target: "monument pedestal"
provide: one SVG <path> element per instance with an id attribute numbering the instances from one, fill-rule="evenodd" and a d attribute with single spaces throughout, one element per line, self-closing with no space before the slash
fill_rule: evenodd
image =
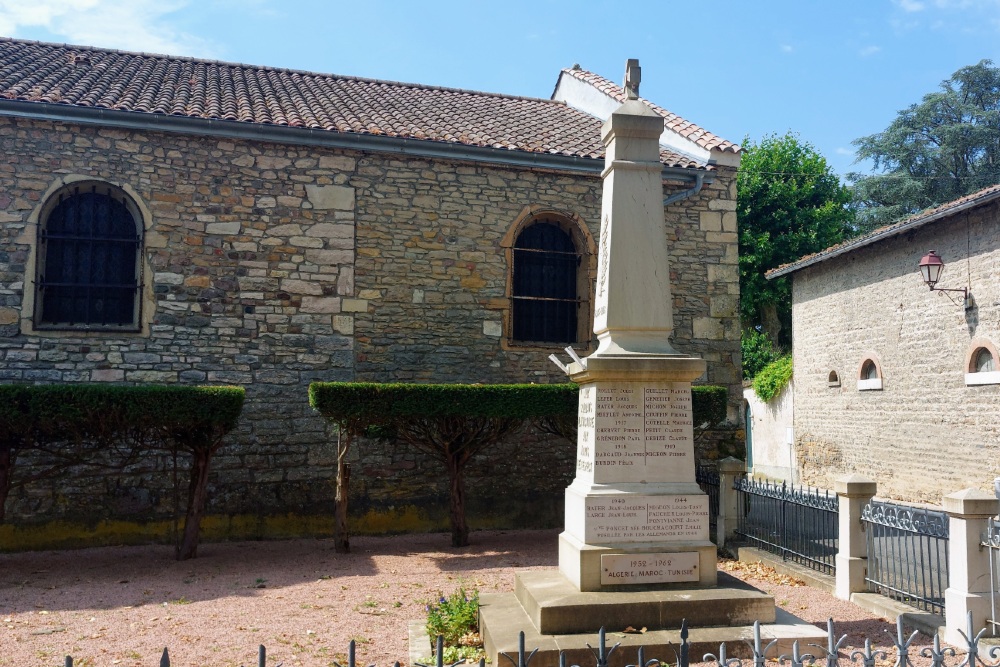
<path id="1" fill-rule="evenodd" d="M 580 385 L 576 479 L 566 490 L 564 533 L 560 537 L 559 553 L 560 573 L 581 592 L 626 591 L 637 585 L 670 588 L 714 585 L 716 581 L 716 549 L 709 538 L 708 498 L 696 483 L 690 381 L 704 372 L 704 360 L 676 355 L 620 355 L 594 356 L 570 366 L 570 377 Z"/>

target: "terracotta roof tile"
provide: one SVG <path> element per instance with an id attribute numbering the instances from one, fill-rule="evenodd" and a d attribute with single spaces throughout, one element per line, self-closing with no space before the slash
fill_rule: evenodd
<path id="1" fill-rule="evenodd" d="M 665 118 L 665 126 L 701 147 L 710 150 L 718 150 L 724 152 L 741 153 L 741 146 L 721 138 L 661 107 L 643 98 L 639 98 L 649 107 Z M 625 90 L 613 82 L 601 76 L 575 66 L 561 71 L 566 74 L 592 85 L 610 97 L 623 103 L 626 99 Z"/>
<path id="2" fill-rule="evenodd" d="M 816 264 L 836 256 L 929 223 L 947 217 L 951 214 L 988 203 L 1000 198 L 1000 185 L 994 185 L 941 205 L 927 209 L 915 215 L 898 222 L 879 228 L 860 236 L 798 259 L 794 262 L 777 267 L 766 274 L 769 279 L 783 276 L 810 265 Z"/>
<path id="3" fill-rule="evenodd" d="M 43 102 L 137 113 L 173 115 L 196 118 L 437 141 L 509 150 L 603 159 L 604 152 L 598 120 L 563 103 L 547 100 L 212 61 L 0 38 L 0 97 L 25 102 Z M 660 155 L 667 166 L 704 169 L 711 168 L 691 157 L 664 150 Z"/>

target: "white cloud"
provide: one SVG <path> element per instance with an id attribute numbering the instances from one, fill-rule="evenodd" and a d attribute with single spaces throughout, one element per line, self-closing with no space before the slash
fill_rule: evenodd
<path id="1" fill-rule="evenodd" d="M 781 46 L 780 44 L 780 50 L 784 53 L 791 53 L 794 51 L 794 47 L 791 45 L 786 44 L 782 44 Z"/>
<path id="2" fill-rule="evenodd" d="M 881 47 L 873 45 L 870 45 L 859 50 L 859 55 L 862 57 L 869 57 L 876 54 L 881 51 Z"/>
<path id="3" fill-rule="evenodd" d="M 209 42 L 193 35 L 176 30 L 170 26 L 169 15 L 185 7 L 188 0 L 69 0 L 0 0 L 0 34 L 17 37 L 22 36 L 26 30 L 41 28 L 71 43 L 154 53 L 209 57 L 215 56 L 215 50 Z"/>
<path id="4" fill-rule="evenodd" d="M 926 7 L 925 3 L 919 0 L 894 0 L 894 4 L 898 7 L 907 12 L 917 12 L 922 11 Z"/>
<path id="5" fill-rule="evenodd" d="M 856 152 L 852 149 L 841 147 L 837 147 L 834 152 L 838 155 L 849 156 L 853 156 Z"/>

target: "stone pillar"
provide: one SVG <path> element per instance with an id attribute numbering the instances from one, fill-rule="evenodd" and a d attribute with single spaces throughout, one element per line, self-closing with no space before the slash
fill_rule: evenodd
<path id="1" fill-rule="evenodd" d="M 850 600 L 852 593 L 865 591 L 867 587 L 865 581 L 867 566 L 867 546 L 861 516 L 862 511 L 865 506 L 877 492 L 877 483 L 856 473 L 836 479 L 835 488 L 839 501 L 839 550 L 836 556 L 835 583 L 835 596 L 844 600 Z"/>
<path id="2" fill-rule="evenodd" d="M 745 467 L 745 462 L 731 457 L 720 460 L 718 465 L 719 481 L 719 512 L 717 517 L 716 540 L 717 547 L 724 547 L 727 541 L 732 539 L 738 526 L 739 512 L 739 494 L 733 489 L 733 485 L 736 480 L 746 474 Z"/>
<path id="3" fill-rule="evenodd" d="M 959 631 L 967 631 L 967 616 L 971 611 L 973 632 L 985 627 L 990 611 L 990 564 L 991 550 L 980 547 L 981 535 L 986 532 L 989 519 L 1000 512 L 1000 501 L 993 495 L 977 489 L 970 488 L 943 497 L 943 509 L 949 514 L 949 580 L 945 595 L 945 626 L 944 640 L 955 645 L 965 645 Z"/>

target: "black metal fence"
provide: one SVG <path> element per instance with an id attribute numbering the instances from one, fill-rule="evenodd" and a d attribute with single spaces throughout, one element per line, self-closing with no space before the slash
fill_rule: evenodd
<path id="1" fill-rule="evenodd" d="M 877 592 L 890 598 L 933 613 L 944 613 L 944 592 L 948 584 L 948 554 L 949 524 L 947 516 L 944 512 L 872 500 L 861 511 L 866 534 L 868 566 L 866 579 L 870 591 Z"/>
<path id="2" fill-rule="evenodd" d="M 715 531 L 719 510 L 720 484 L 720 477 L 717 469 L 711 466 L 701 465 L 696 466 L 696 480 L 703 491 L 707 494 L 709 501 L 709 522 L 712 539 L 715 539 Z"/>
<path id="3" fill-rule="evenodd" d="M 740 494 L 738 524 L 736 533 L 754 545 L 782 556 L 783 560 L 795 562 L 828 574 L 834 574 L 835 559 L 839 544 L 838 517 L 838 497 L 830 492 L 809 488 L 790 488 L 784 481 L 781 485 L 741 478 L 734 483 L 734 489 Z"/>
<path id="4" fill-rule="evenodd" d="M 994 518 L 989 521 L 986 533 L 981 538 L 981 546 L 988 550 L 990 563 L 990 592 L 991 598 L 990 615 L 987 622 L 993 636 L 997 636 L 1000 626 L 1000 618 L 998 618 L 998 606 L 1000 606 L 1000 560 L 1000 522 Z"/>
<path id="5" fill-rule="evenodd" d="M 1000 646 L 985 647 L 980 645 L 985 629 L 974 635 L 970 612 L 965 646 L 954 648 L 941 646 L 939 636 L 934 637 L 933 646 L 918 650 L 911 646 L 919 633 L 915 631 L 908 636 L 904 633 L 902 615 L 897 622 L 897 632 L 891 647 L 879 648 L 866 639 L 863 649 L 849 650 L 844 646 L 848 635 L 837 636 L 832 618 L 827 625 L 826 647 L 814 643 L 802 648 L 796 639 L 789 654 L 780 654 L 776 647 L 778 642 L 762 635 L 760 622 L 753 624 L 753 644 L 740 642 L 740 650 L 749 649 L 747 658 L 732 657 L 725 643 L 720 644 L 717 654 L 694 656 L 695 662 L 704 662 L 710 667 L 760 667 L 773 662 L 789 667 L 809 667 L 825 663 L 826 667 L 856 667 L 860 664 L 866 667 L 889 663 L 889 656 L 896 653 L 895 665 L 913 665 L 917 654 L 928 660 L 928 667 L 988 667 L 987 656 L 996 664 L 1000 657 Z M 605 630 L 601 629 L 591 650 L 593 658 L 570 666 L 564 651 L 559 651 L 558 667 L 668 667 L 690 667 L 692 659 L 686 622 L 681 622 L 680 643 L 666 661 L 646 654 L 645 646 L 622 647 L 617 643 L 609 647 Z M 529 650 L 525 648 L 525 633 L 520 632 L 517 655 L 502 654 L 505 660 L 495 667 L 509 663 L 511 667 L 528 667 L 539 649 Z M 331 663 L 337 667 L 359 667 L 356 657 L 355 643 L 352 639 L 345 666 L 335 661 Z M 435 665 L 415 664 L 419 667 L 455 667 L 444 663 L 442 645 L 438 639 Z M 265 646 L 259 646 L 258 667 L 265 667 L 267 659 Z M 159 663 L 160 667 L 170 667 L 169 652 L 165 648 Z M 73 667 L 73 659 L 68 656 L 64 659 L 66 667 Z M 479 660 L 479 667 L 485 667 L 485 660 Z M 397 660 L 393 667 L 401 667 Z M 805 647 L 812 652 L 802 652 Z"/>

